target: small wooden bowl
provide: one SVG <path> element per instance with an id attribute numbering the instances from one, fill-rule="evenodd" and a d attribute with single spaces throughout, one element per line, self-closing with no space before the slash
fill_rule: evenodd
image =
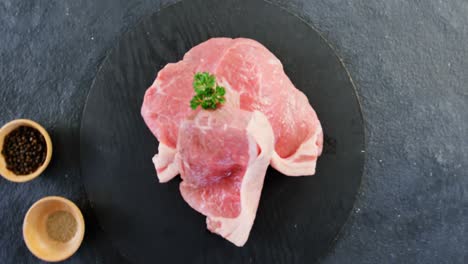
<path id="1" fill-rule="evenodd" d="M 50 196 L 39 200 L 31 206 L 24 219 L 23 226 L 23 238 L 29 250 L 38 258 L 50 262 L 56 262 L 65 260 L 74 254 L 78 249 L 83 241 L 85 230 L 85 225 L 83 216 L 79 208 L 71 201 L 62 197 L 54 196 Z M 67 242 L 64 243 L 53 240 L 48 236 L 46 228 L 46 222 L 49 215 L 58 211 L 67 211 L 74 217 L 77 223 L 77 229 L 73 238 Z"/>
<path id="2" fill-rule="evenodd" d="M 42 126 L 35 122 L 31 120 L 25 119 L 16 119 L 4 125 L 0 130 L 0 174 L 6 179 L 13 182 L 26 182 L 31 180 L 39 176 L 47 167 L 50 162 L 52 155 L 52 142 L 48 133 Z M 37 129 L 43 136 L 45 140 L 47 149 L 46 158 L 43 164 L 34 172 L 30 174 L 24 175 L 16 175 L 11 171 L 7 169 L 6 162 L 4 157 L 1 153 L 5 137 L 12 131 L 21 126 L 28 126 Z"/>

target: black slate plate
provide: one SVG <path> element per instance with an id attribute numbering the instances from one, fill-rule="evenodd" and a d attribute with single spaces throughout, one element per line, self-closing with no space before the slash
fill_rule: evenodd
<path id="1" fill-rule="evenodd" d="M 132 30 L 125 34 L 103 63 L 92 86 L 83 115 L 81 133 L 81 168 L 86 190 L 102 227 L 122 254 L 135 263 L 310 263 L 327 252 L 350 213 L 360 184 L 364 159 L 364 137 L 363 122 L 355 90 L 347 72 L 334 51 L 315 30 L 295 16 L 275 6 L 259 0 L 232 0 L 226 1 L 196 0 L 180 2 L 144 19 Z M 151 160 L 159 144 L 146 127 L 140 115 L 140 108 L 145 90 L 153 81 L 157 72 L 167 63 L 180 60 L 185 52 L 198 43 L 217 36 L 253 38 L 264 44 L 283 62 L 285 70 L 295 85 L 305 92 L 321 120 L 326 136 L 324 152 L 318 163 L 317 174 L 311 177 L 290 178 L 284 176 L 272 169 L 268 171 L 256 220 L 249 240 L 243 248 L 238 248 L 221 238 L 205 230 L 205 217 L 192 210 L 182 199 L 178 190 L 179 179 L 166 184 L 158 184 Z"/>

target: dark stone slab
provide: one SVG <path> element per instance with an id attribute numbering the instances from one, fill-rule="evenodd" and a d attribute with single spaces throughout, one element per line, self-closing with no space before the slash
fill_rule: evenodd
<path id="1" fill-rule="evenodd" d="M 334 249 L 322 262 L 329 263 L 468 263 L 468 121 L 468 3 L 464 0 L 442 1 L 405 1 L 401 0 L 355 1 L 286 1 L 278 0 L 274 2 L 294 12 L 318 28 L 336 48 L 355 81 L 362 102 L 367 136 L 367 157 L 362 189 L 353 213 Z M 36 180 L 26 184 L 12 184 L 0 178 L 0 258 L 3 263 L 34 263 L 38 262 L 26 249 L 21 236 L 22 219 L 29 206 L 36 200 L 47 195 L 63 195 L 75 201 L 85 212 L 88 223 L 92 223 L 93 218 L 82 187 L 79 169 L 79 127 L 84 100 L 99 65 L 108 50 L 113 47 L 124 31 L 136 24 L 139 19 L 160 9 L 160 1 L 29 1 L 1 0 L 0 5 L 0 120 L 3 123 L 15 118 L 24 117 L 35 119 L 48 128 L 56 146 L 53 161 L 46 173 Z M 67 262 L 72 263 L 118 263 L 122 260 L 112 250 L 102 234 L 89 230 L 83 247 Z"/>
<path id="2" fill-rule="evenodd" d="M 221 4 L 215 0 L 196 0 L 172 5 L 144 19 L 121 39 L 102 64 L 90 91 L 82 118 L 81 135 L 81 173 L 88 197 L 94 208 L 100 225 L 121 253 L 135 263 L 159 261 L 163 263 L 203 263 L 312 263 L 327 253 L 352 210 L 356 195 L 359 189 L 364 165 L 364 130 L 361 112 L 352 81 L 335 52 L 317 32 L 297 17 L 276 6 L 260 0 L 226 0 Z M 205 217 L 196 212 L 182 200 L 179 190 L 179 178 L 163 185 L 158 183 L 151 159 L 157 150 L 157 142 L 143 121 L 140 111 L 145 91 L 153 83 L 157 72 L 168 63 L 179 61 L 190 48 L 212 37 L 241 37 L 256 39 L 278 56 L 292 82 L 305 93 L 318 115 L 326 136 L 323 155 L 319 158 L 316 175 L 307 177 L 287 177 L 272 169 L 267 172 L 257 215 L 249 240 L 241 249 L 206 230 Z"/>

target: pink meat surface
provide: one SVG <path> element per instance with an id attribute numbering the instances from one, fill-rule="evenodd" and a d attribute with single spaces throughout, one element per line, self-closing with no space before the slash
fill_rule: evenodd
<path id="1" fill-rule="evenodd" d="M 274 138 L 272 129 L 266 117 L 259 111 L 249 112 L 235 108 L 223 107 L 223 109 L 215 111 L 201 111 L 183 122 L 179 130 L 179 136 L 176 159 L 179 166 L 181 178 L 180 191 L 185 201 L 193 208 L 207 217 L 207 228 L 211 231 L 218 234 L 238 246 L 243 246 L 247 240 L 255 218 L 266 171 L 272 155 Z"/>
<path id="2" fill-rule="evenodd" d="M 233 90 L 238 92 L 240 96 L 240 108 L 249 111 L 258 110 L 266 115 L 273 129 L 275 137 L 275 149 L 271 161 L 273 167 L 284 174 L 290 176 L 313 175 L 315 171 L 316 161 L 322 150 L 323 138 L 322 129 L 319 121 L 306 96 L 295 87 L 284 72 L 281 62 L 267 49 L 262 45 L 254 40 L 242 38 L 233 39 L 227 38 L 213 38 L 196 46 L 186 53 L 182 61 L 169 64 L 160 71 L 154 83 L 146 92 L 142 109 L 143 118 L 150 129 L 160 142 L 159 153 L 153 158 L 160 181 L 165 182 L 176 176 L 178 172 L 174 162 L 177 138 L 180 125 L 192 111 L 188 103 L 194 94 L 192 86 L 193 77 L 196 72 L 206 71 L 214 74 L 219 82 Z"/>
<path id="3" fill-rule="evenodd" d="M 180 173 L 182 179 L 180 190 L 185 201 L 193 208 L 207 217 L 207 229 L 220 235 L 238 246 L 242 246 L 247 240 L 254 221 L 267 168 L 269 164 L 287 176 L 314 175 L 317 157 L 321 154 L 323 138 L 321 125 L 306 96 L 294 86 L 284 72 L 280 61 L 263 46 L 254 40 L 246 39 L 213 38 L 195 47 L 186 53 L 182 61 L 168 64 L 158 73 L 157 78 L 145 94 L 141 112 L 147 125 L 160 142 L 158 152 L 153 159 L 160 182 L 167 182 Z M 226 102 L 221 108 L 214 111 L 192 110 L 189 103 L 194 94 L 192 83 L 195 72 L 209 72 L 215 75 L 218 83 L 226 88 Z"/>

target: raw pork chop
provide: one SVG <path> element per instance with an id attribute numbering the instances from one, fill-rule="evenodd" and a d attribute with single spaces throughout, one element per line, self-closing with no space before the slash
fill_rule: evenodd
<path id="1" fill-rule="evenodd" d="M 181 178 L 180 191 L 185 201 L 193 208 L 206 216 L 207 228 L 211 231 L 218 234 L 238 246 L 243 246 L 247 240 L 255 218 L 266 171 L 273 152 L 274 137 L 272 129 L 265 115 L 258 111 L 248 112 L 237 108 L 224 107 L 215 111 L 200 111 L 194 117 L 190 117 L 180 125 L 178 138 L 176 160 L 179 165 Z"/>
<path id="2" fill-rule="evenodd" d="M 147 125 L 160 142 L 158 155 L 153 158 L 160 182 L 165 182 L 175 177 L 178 173 L 177 167 L 174 163 L 175 151 L 179 126 L 192 111 L 188 103 L 193 96 L 192 81 L 195 73 L 206 71 L 215 75 L 218 80 L 231 86 L 236 91 L 240 94 L 240 108 L 249 111 L 258 110 L 266 115 L 273 129 L 275 137 L 275 150 L 272 157 L 271 165 L 284 174 L 291 176 L 310 175 L 314 174 L 317 157 L 321 154 L 323 141 L 322 129 L 319 120 L 304 94 L 296 89 L 284 72 L 281 62 L 267 49 L 259 43 L 250 39 L 213 38 L 193 48 L 185 54 L 184 59 L 176 63 L 169 64 L 160 71 L 154 83 L 146 92 L 142 109 L 142 114 Z"/>

